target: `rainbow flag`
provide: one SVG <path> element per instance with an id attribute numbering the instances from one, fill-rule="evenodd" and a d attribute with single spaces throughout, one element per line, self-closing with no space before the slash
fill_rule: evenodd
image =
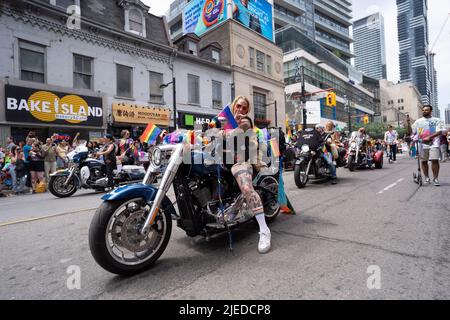
<path id="1" fill-rule="evenodd" d="M 271 138 L 269 142 L 271 153 L 275 158 L 280 157 L 279 142 L 278 144 L 277 138 Z"/>
<path id="2" fill-rule="evenodd" d="M 328 153 L 328 151 L 325 144 L 324 146 L 323 144 L 322 151 L 326 156 Z"/>
<path id="3" fill-rule="evenodd" d="M 279 175 L 278 196 L 278 202 L 280 205 L 280 209 L 281 213 L 286 214 L 291 214 L 296 215 L 296 212 L 290 202 L 286 195 L 284 187 L 283 172 L 283 158 L 281 158 L 280 161 Z"/>
<path id="4" fill-rule="evenodd" d="M 149 123 L 146 128 L 142 135 L 141 134 L 140 139 L 141 143 L 154 144 L 156 141 L 159 135 L 161 134 L 162 130 L 156 126 L 150 123 Z"/>
<path id="5" fill-rule="evenodd" d="M 289 143 L 292 141 L 292 133 L 290 128 L 288 128 L 286 139 L 286 142 Z"/>

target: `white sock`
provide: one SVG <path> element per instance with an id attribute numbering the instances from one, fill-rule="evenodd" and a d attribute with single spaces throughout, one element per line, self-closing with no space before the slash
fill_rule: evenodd
<path id="1" fill-rule="evenodd" d="M 259 214 L 255 215 L 257 221 L 259 225 L 260 231 L 260 232 L 265 233 L 270 233 L 270 230 L 267 225 L 266 222 L 264 213 Z"/>

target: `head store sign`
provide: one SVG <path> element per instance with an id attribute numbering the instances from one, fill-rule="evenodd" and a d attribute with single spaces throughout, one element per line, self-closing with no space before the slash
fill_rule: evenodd
<path id="1" fill-rule="evenodd" d="M 5 105 L 6 121 L 34 123 L 46 123 L 51 124 L 93 126 L 101 127 L 103 124 L 103 118 L 102 99 L 97 97 L 82 96 L 58 92 L 53 92 L 35 89 L 9 85 L 5 85 Z"/>

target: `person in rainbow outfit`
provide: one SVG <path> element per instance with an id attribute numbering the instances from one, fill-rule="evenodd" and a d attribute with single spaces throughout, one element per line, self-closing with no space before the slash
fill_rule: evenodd
<path id="1" fill-rule="evenodd" d="M 433 179 L 433 184 L 436 186 L 441 186 L 438 179 L 439 177 L 440 166 L 439 162 L 440 158 L 440 136 L 446 133 L 445 127 L 443 121 L 438 118 L 432 117 L 432 111 L 433 109 L 431 105 L 426 105 L 422 107 L 423 117 L 415 121 L 415 122 L 412 126 L 413 139 L 419 142 L 419 150 L 417 150 L 422 164 L 422 169 L 425 176 L 425 183 L 430 183 L 428 161 L 431 161 L 432 165 Z"/>

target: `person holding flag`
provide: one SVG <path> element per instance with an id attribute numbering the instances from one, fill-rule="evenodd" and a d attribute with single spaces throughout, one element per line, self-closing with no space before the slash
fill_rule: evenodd
<path id="1" fill-rule="evenodd" d="M 415 121 L 415 122 L 412 126 L 412 134 L 416 141 L 419 140 L 419 155 L 425 177 L 425 183 L 430 184 L 429 171 L 429 167 L 428 162 L 431 161 L 433 177 L 433 182 L 434 186 L 440 186 L 439 177 L 440 166 L 439 162 L 440 156 L 440 137 L 443 133 L 446 134 L 445 126 L 442 120 L 438 118 L 432 117 L 432 111 L 433 109 L 431 105 L 426 105 L 422 107 L 423 117 Z"/>
<path id="2" fill-rule="evenodd" d="M 258 223 L 260 231 L 259 232 L 260 237 L 258 245 L 258 249 L 259 253 L 267 253 L 271 248 L 271 232 L 266 223 L 263 204 L 259 195 L 255 190 L 253 186 L 253 172 L 254 168 L 252 163 L 247 158 L 251 150 L 259 150 L 258 146 L 260 142 L 256 133 L 250 136 L 252 137 L 242 146 L 237 146 L 238 149 L 246 148 L 244 153 L 235 152 L 236 156 L 231 171 L 236 180 L 241 191 L 245 198 L 248 205 L 255 217 Z M 233 102 L 231 107 L 219 114 L 219 117 L 226 117 L 226 123 L 224 133 L 229 136 L 239 134 L 243 134 L 249 130 L 254 130 L 252 119 L 247 115 L 250 111 L 250 102 L 248 98 L 244 96 L 238 96 Z M 257 161 L 255 169 L 260 169 L 264 164 L 260 156 L 262 154 L 258 151 Z M 231 130 L 226 130 L 226 125 L 232 126 Z M 240 155 L 245 154 L 243 158 Z M 237 129 L 235 126 L 237 123 Z"/>

